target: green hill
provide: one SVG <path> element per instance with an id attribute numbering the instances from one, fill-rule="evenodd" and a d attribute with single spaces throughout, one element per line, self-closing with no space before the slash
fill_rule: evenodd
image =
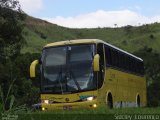
<path id="1" fill-rule="evenodd" d="M 28 16 L 26 19 L 26 26 L 24 30 L 24 38 L 26 39 L 27 43 L 25 47 L 23 48 L 22 52 L 40 52 L 45 44 L 57 41 L 72 39 L 79 39 L 83 38 L 87 39 L 88 38 L 101 39 L 105 41 L 123 49 L 130 52 L 133 52 L 145 47 L 149 47 L 158 52 L 160 52 L 160 23 L 149 24 L 137 27 L 129 26 L 127 26 L 119 28 L 104 28 L 84 29 L 72 29 L 59 26 L 55 24 L 52 24 L 46 21 L 38 19 L 31 17 Z"/>

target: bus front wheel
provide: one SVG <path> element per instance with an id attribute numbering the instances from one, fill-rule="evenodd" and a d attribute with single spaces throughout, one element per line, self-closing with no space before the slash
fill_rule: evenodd
<path id="1" fill-rule="evenodd" d="M 108 108 L 111 109 L 113 108 L 113 100 L 112 95 L 113 94 L 109 93 L 108 94 L 106 97 L 106 103 Z"/>

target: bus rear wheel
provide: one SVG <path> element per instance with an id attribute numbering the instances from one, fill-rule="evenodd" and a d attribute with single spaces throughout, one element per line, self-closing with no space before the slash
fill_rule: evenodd
<path id="1" fill-rule="evenodd" d="M 140 107 L 140 96 L 138 94 L 137 98 L 137 102 L 136 100 L 137 106 L 138 107 Z"/>
<path id="2" fill-rule="evenodd" d="M 113 94 L 109 93 L 108 94 L 106 97 L 106 103 L 108 108 L 111 109 L 113 108 L 113 100 L 112 95 Z"/>

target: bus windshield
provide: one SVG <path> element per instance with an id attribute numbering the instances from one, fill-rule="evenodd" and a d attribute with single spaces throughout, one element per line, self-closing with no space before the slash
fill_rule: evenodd
<path id="1" fill-rule="evenodd" d="M 94 45 L 74 45 L 70 46 L 66 46 L 54 47 L 47 48 L 43 50 L 42 58 L 41 73 L 42 71 L 41 91 L 42 92 L 53 93 L 57 93 L 61 94 L 68 93 L 83 91 L 91 90 L 96 89 L 96 83 L 97 83 L 93 73 L 92 67 L 92 63 L 94 54 Z"/>

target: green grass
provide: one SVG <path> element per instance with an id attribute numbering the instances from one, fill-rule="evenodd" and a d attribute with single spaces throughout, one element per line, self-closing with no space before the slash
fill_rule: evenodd
<path id="1" fill-rule="evenodd" d="M 39 113 L 48 114 L 160 114 L 160 107 L 154 108 L 146 108 L 148 107 L 140 108 L 119 108 L 109 109 L 102 107 L 95 109 L 81 109 L 65 110 L 56 110 L 52 111 L 36 112 L 32 114 L 36 114 Z"/>
<path id="2" fill-rule="evenodd" d="M 83 109 L 65 110 L 64 110 L 45 111 L 45 112 L 40 111 L 25 113 L 18 114 L 20 120 L 53 120 L 51 119 L 58 120 L 64 120 L 62 119 L 69 120 L 73 119 L 76 120 L 103 120 L 110 119 L 108 120 L 116 119 L 114 118 L 119 115 L 126 116 L 124 115 L 129 115 L 133 117 L 140 115 L 155 115 L 153 116 L 159 115 L 159 119 L 160 117 L 160 109 L 159 107 L 155 108 L 123 108 L 111 109 L 107 109 L 103 107 L 96 109 Z"/>
<path id="3" fill-rule="evenodd" d="M 84 29 L 71 29 L 52 24 L 42 20 L 33 18 L 31 17 L 27 17 L 26 22 L 26 26 L 24 30 L 24 37 L 27 41 L 27 45 L 24 47 L 22 51 L 23 53 L 28 52 L 40 52 L 44 45 L 45 45 L 52 42 L 65 40 L 72 39 L 101 39 L 105 41 L 123 49 L 129 52 L 134 52 L 146 46 L 153 48 L 153 50 L 160 52 L 160 23 L 156 23 L 148 25 L 144 25 L 139 27 L 125 26 L 127 27 L 117 28 L 104 28 Z"/>

